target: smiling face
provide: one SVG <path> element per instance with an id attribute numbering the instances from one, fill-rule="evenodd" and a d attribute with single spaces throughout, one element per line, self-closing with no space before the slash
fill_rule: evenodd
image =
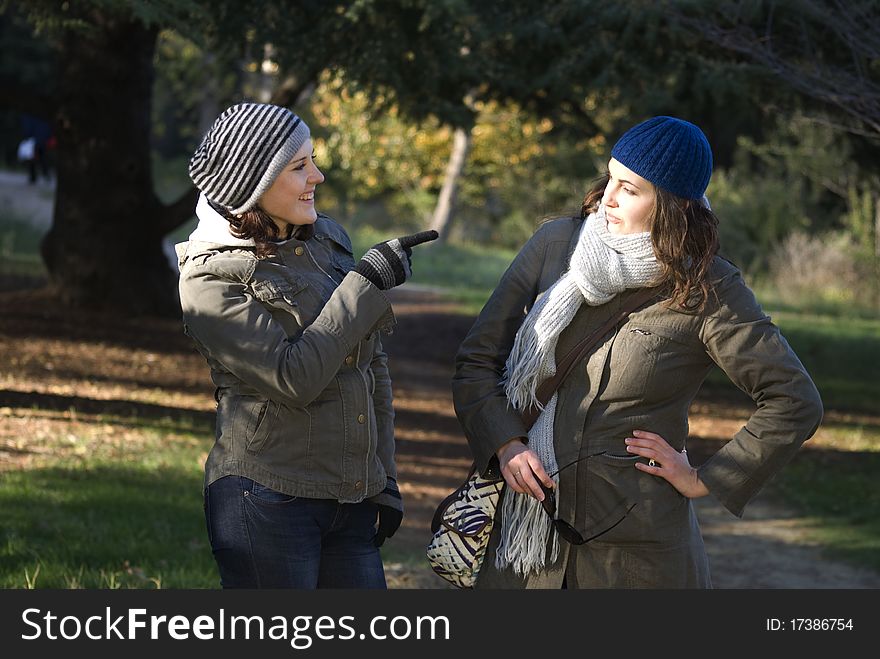
<path id="1" fill-rule="evenodd" d="M 612 158 L 608 163 L 609 179 L 602 197 L 602 202 L 605 206 L 609 232 L 624 235 L 650 231 L 651 220 L 655 206 L 655 189 L 651 183 Z"/>
<path id="2" fill-rule="evenodd" d="M 274 221 L 283 235 L 289 225 L 303 225 L 315 223 L 317 217 L 314 195 L 316 186 L 324 181 L 324 176 L 315 163 L 313 157 L 313 148 L 311 140 L 307 139 L 265 193 L 260 198 L 259 205 Z"/>

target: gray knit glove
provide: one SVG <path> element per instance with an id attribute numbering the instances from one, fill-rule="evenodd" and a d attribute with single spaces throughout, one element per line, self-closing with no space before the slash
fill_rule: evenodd
<path id="1" fill-rule="evenodd" d="M 411 266 L 412 247 L 438 238 L 439 234 L 434 229 L 414 234 L 379 243 L 370 248 L 356 265 L 354 270 L 366 278 L 381 290 L 387 290 L 403 283 L 412 275 Z"/>

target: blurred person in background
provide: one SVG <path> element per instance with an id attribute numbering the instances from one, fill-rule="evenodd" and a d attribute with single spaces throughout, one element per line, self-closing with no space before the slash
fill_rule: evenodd
<path id="1" fill-rule="evenodd" d="M 28 171 L 29 183 L 36 184 L 38 180 L 38 175 L 42 175 L 43 179 L 47 182 L 51 181 L 50 148 L 55 144 L 50 125 L 45 121 L 35 116 L 24 114 L 21 118 L 21 126 L 23 142 L 30 141 L 30 146 L 26 147 L 30 157 L 23 158 L 21 147 L 19 151 L 19 159 L 25 162 Z"/>

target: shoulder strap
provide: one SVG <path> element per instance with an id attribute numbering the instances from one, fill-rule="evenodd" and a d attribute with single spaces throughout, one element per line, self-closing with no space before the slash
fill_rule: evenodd
<path id="1" fill-rule="evenodd" d="M 613 315 L 602 325 L 572 348 L 557 364 L 556 374 L 542 382 L 538 387 L 536 392 L 537 398 L 542 407 L 547 404 L 555 392 L 579 362 L 585 358 L 595 344 L 613 328 L 626 319 L 631 313 L 658 294 L 658 288 L 644 288 L 631 297 L 623 308 Z M 523 411 L 522 416 L 527 430 L 531 428 L 537 419 L 541 411 L 537 406 L 533 405 Z"/>

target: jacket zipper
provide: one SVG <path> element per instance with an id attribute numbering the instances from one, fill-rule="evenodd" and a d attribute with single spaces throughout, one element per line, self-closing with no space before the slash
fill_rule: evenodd
<path id="1" fill-rule="evenodd" d="M 322 268 L 315 258 L 310 249 L 308 245 L 304 242 L 304 246 L 313 264 L 326 276 L 334 283 L 334 287 L 339 285 L 341 282 L 334 279 L 327 271 Z"/>

